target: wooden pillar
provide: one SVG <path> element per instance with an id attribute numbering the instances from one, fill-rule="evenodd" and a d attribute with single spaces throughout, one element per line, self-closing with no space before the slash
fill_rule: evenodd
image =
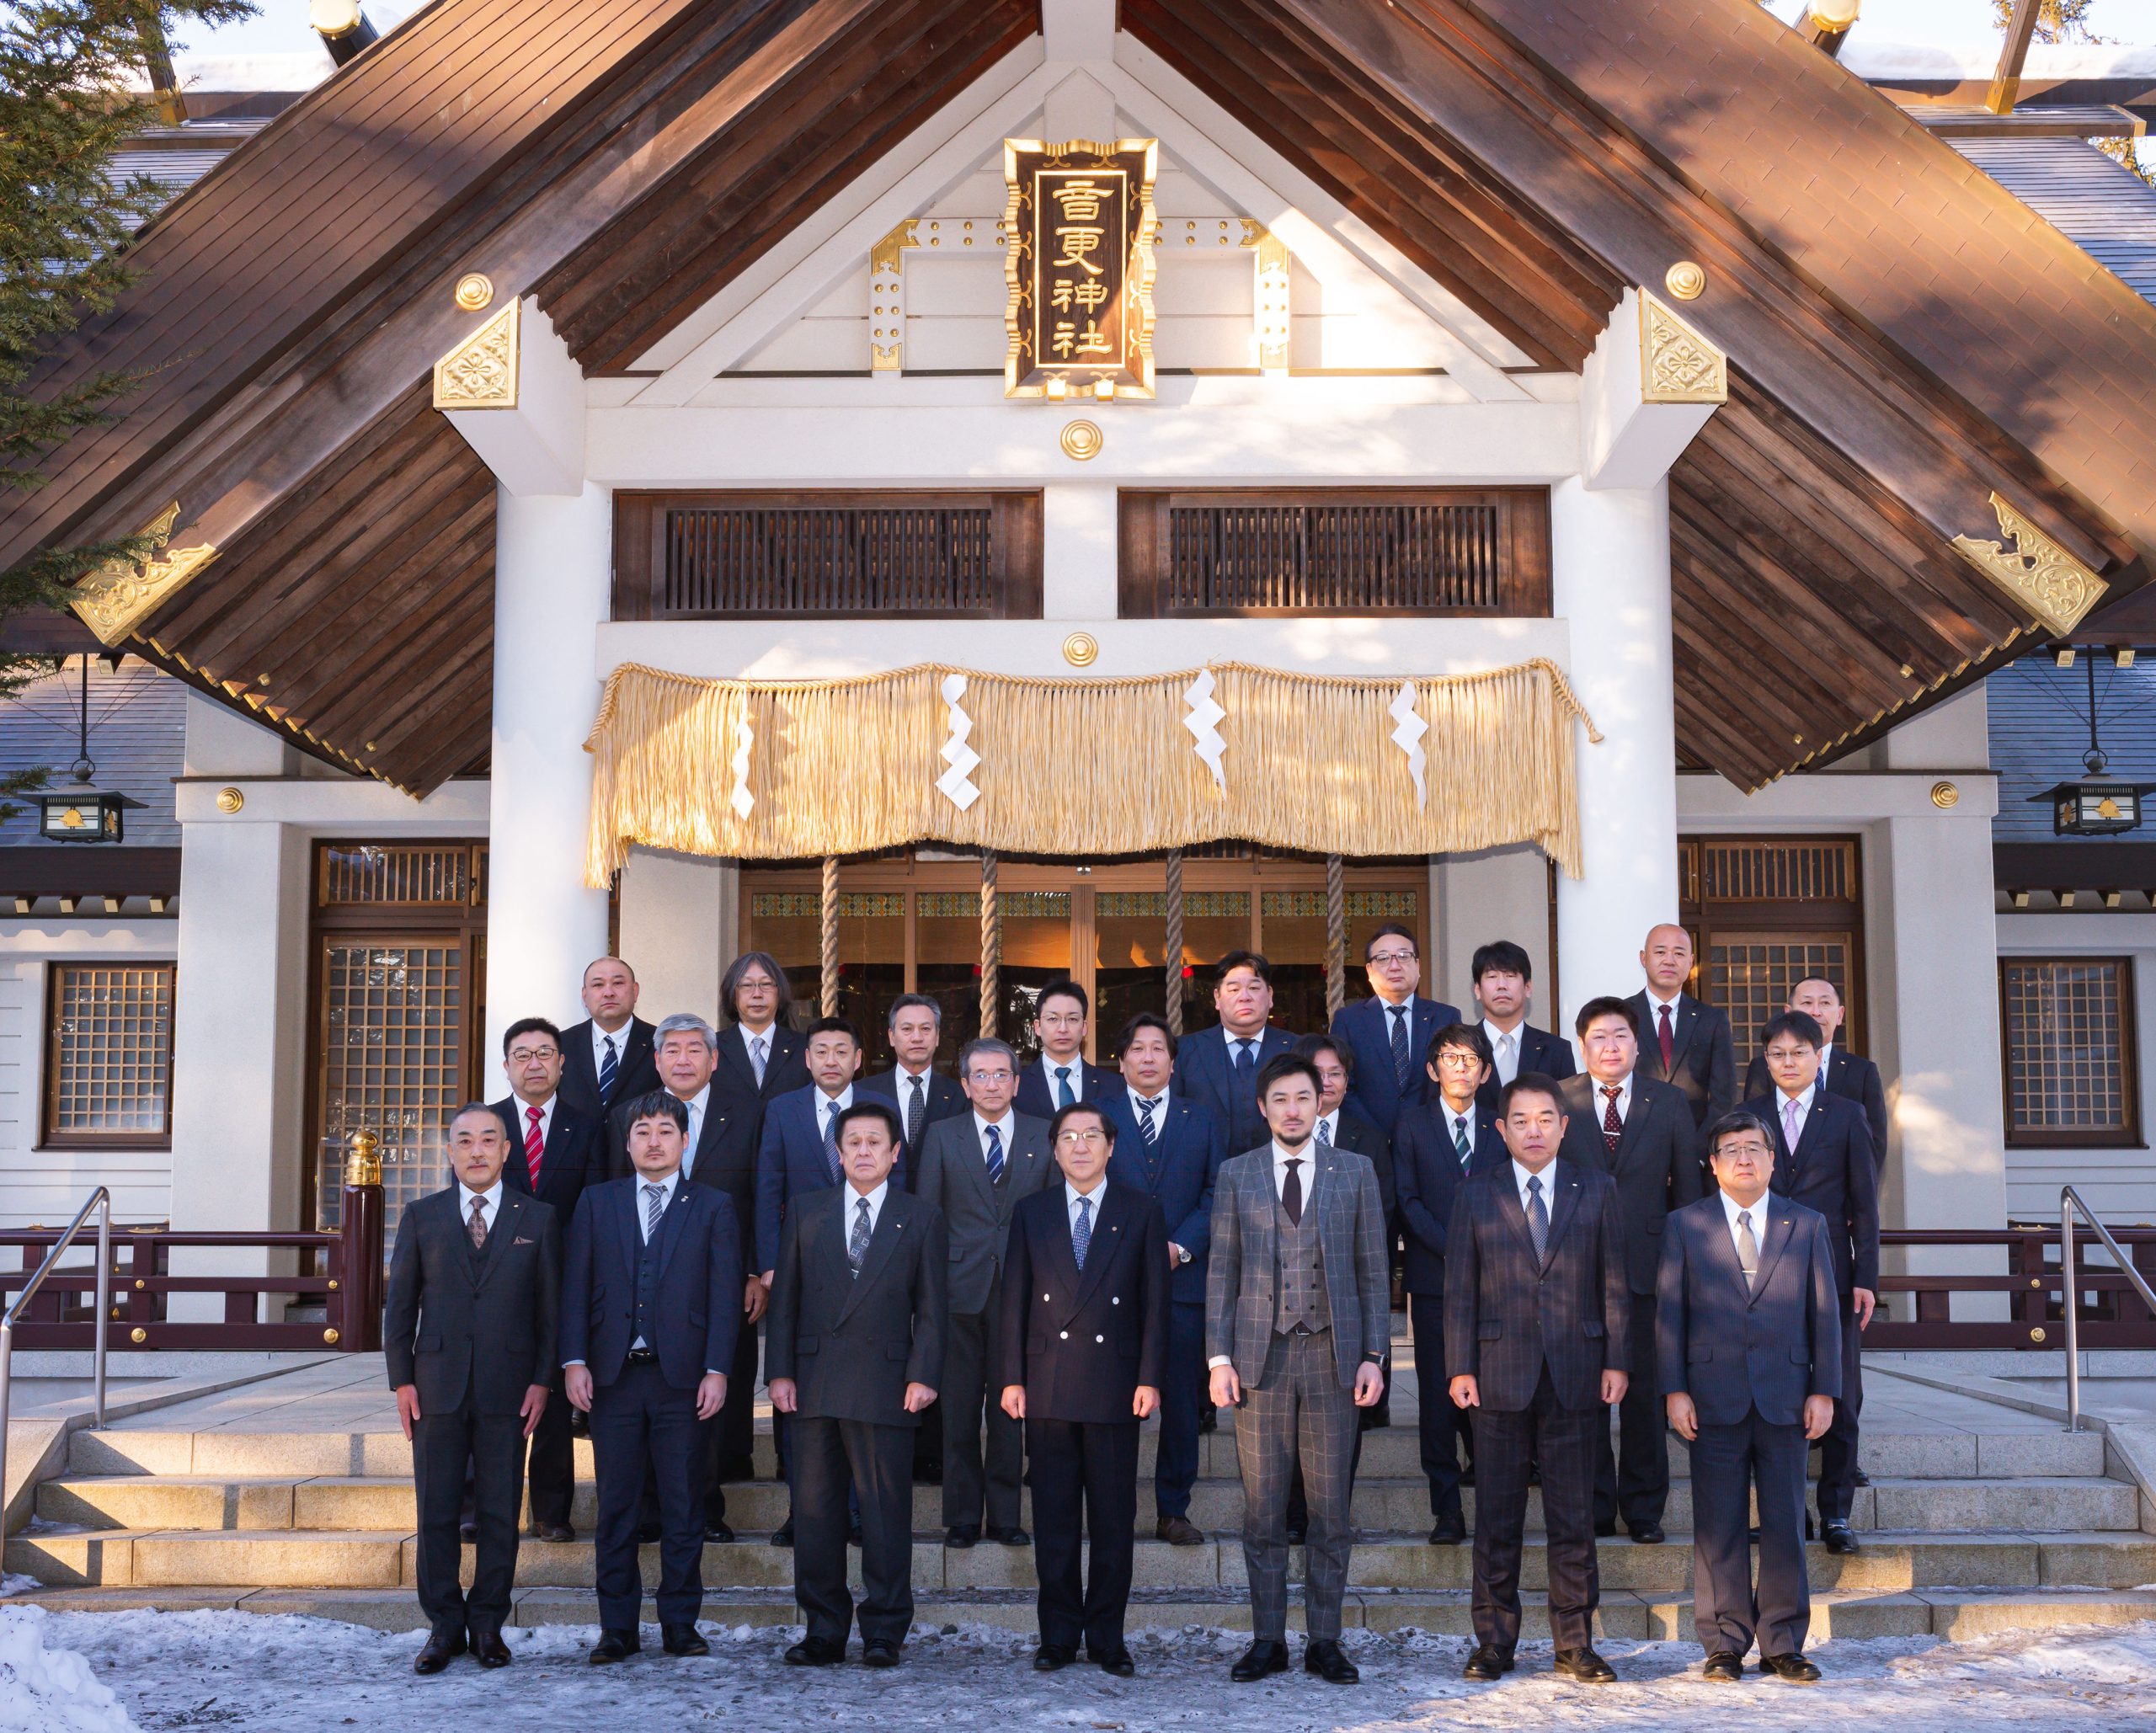
<path id="1" fill-rule="evenodd" d="M 979 1035 L 987 1038 L 998 1035 L 1000 1002 L 1000 960 L 1001 941 L 1000 912 L 997 897 L 997 858 L 995 850 L 984 848 L 981 852 Z"/>
<path id="2" fill-rule="evenodd" d="M 1344 1005 L 1347 958 L 1347 935 L 1344 897 L 1344 862 L 1340 854 L 1329 854 L 1326 860 L 1326 994 L 1328 1026 Z"/>
<path id="3" fill-rule="evenodd" d="M 1183 1032 L 1184 1000 L 1183 984 L 1184 925 L 1183 856 L 1180 848 L 1168 851 L 1165 864 L 1166 901 L 1166 925 L 1164 950 L 1165 1017 L 1171 1033 L 1179 1039 Z"/>
<path id="4" fill-rule="evenodd" d="M 384 1278 L 385 1213 L 378 1137 L 364 1128 L 350 1135 L 341 1205 L 339 1245 L 329 1263 L 337 1287 L 327 1308 L 326 1343 L 348 1353 L 378 1352 L 382 1348 Z"/>
<path id="5" fill-rule="evenodd" d="M 836 1016 L 840 1001 L 839 913 L 839 861 L 836 856 L 825 856 L 822 862 L 820 919 L 820 1007 L 823 1016 Z"/>

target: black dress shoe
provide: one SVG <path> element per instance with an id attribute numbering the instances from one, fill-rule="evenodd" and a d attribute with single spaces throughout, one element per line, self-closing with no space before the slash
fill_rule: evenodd
<path id="1" fill-rule="evenodd" d="M 1463 1518 L 1454 1516 L 1438 1518 L 1429 1533 L 1428 1541 L 1431 1545 L 1458 1545 L 1466 1539 L 1466 1531 Z"/>
<path id="2" fill-rule="evenodd" d="M 1185 1516 L 1160 1517 L 1156 1523 L 1156 1538 L 1176 1546 L 1193 1546 L 1203 1544 L 1205 1538 L 1203 1533 Z"/>
<path id="3" fill-rule="evenodd" d="M 1854 1469 L 1852 1484 L 1858 1487 L 1869 1487 L 1871 1484 L 1869 1474 L 1860 1467 Z"/>
<path id="4" fill-rule="evenodd" d="M 702 1635 L 694 1624 L 662 1626 L 662 1646 L 666 1654 L 677 1656 L 697 1656 L 709 1655 L 709 1644 Z"/>
<path id="5" fill-rule="evenodd" d="M 1742 1657 L 1734 1651 L 1719 1650 L 1708 1655 L 1702 1668 L 1702 1677 L 1709 1682 L 1741 1682 L 1743 1668 Z"/>
<path id="6" fill-rule="evenodd" d="M 1636 1544 L 1647 1545 L 1660 1545 L 1666 1542 L 1666 1532 L 1659 1523 L 1648 1523 L 1631 1527 L 1629 1531 L 1630 1539 Z"/>
<path id="7" fill-rule="evenodd" d="M 423 1675 L 431 1675 L 441 1672 L 451 1660 L 465 1650 L 467 1645 L 463 1631 L 434 1630 L 418 1654 L 414 1663 L 414 1672 Z"/>
<path id="8" fill-rule="evenodd" d="M 510 1665 L 513 1656 L 497 1629 L 484 1632 L 475 1631 L 470 1634 L 469 1646 L 471 1651 L 482 1666 L 491 1669 Z"/>
<path id="9" fill-rule="evenodd" d="M 537 1532 L 537 1538 L 542 1541 L 553 1544 L 574 1544 L 577 1536 L 573 1527 L 564 1524 L 542 1526 Z"/>
<path id="10" fill-rule="evenodd" d="M 1337 1685 L 1359 1682 L 1359 1671 L 1345 1655 L 1337 1641 L 1330 1640 L 1315 1640 L 1306 1642 L 1304 1665 L 1305 1672 Z"/>
<path id="11" fill-rule="evenodd" d="M 871 1640 L 865 1643 L 862 1661 L 865 1666 L 881 1669 L 894 1667 L 901 1662 L 900 1649 L 898 1644 L 884 1640 Z"/>
<path id="12" fill-rule="evenodd" d="M 1071 1648 L 1043 1643 L 1038 1649 L 1033 1661 L 1033 1670 L 1043 1672 L 1057 1672 L 1071 1664 L 1075 1660 L 1075 1650 Z"/>
<path id="13" fill-rule="evenodd" d="M 1288 1647 L 1284 1640 L 1260 1639 L 1253 1641 L 1242 1656 L 1231 1666 L 1230 1680 L 1238 1682 L 1251 1682 L 1272 1674 L 1287 1672 L 1289 1664 Z"/>
<path id="14" fill-rule="evenodd" d="M 1030 1546 L 1032 1538 L 1028 1532 L 1022 1528 L 1015 1525 L 1006 1528 L 990 1526 L 984 1531 L 989 1539 L 1011 1547 Z"/>
<path id="15" fill-rule="evenodd" d="M 1556 1650 L 1553 1659 L 1554 1669 L 1581 1682 L 1599 1683 L 1614 1682 L 1616 1677 L 1613 1669 L 1592 1647 Z"/>
<path id="16" fill-rule="evenodd" d="M 1860 1551 L 1859 1543 L 1847 1522 L 1828 1522 L 1822 1525 L 1821 1537 L 1822 1544 L 1830 1554 L 1851 1554 Z"/>
<path id="17" fill-rule="evenodd" d="M 1307 1528 L 1291 1526 L 1284 1530 L 1286 1543 L 1291 1546 L 1305 1544 L 1307 1538 Z"/>
<path id="18" fill-rule="evenodd" d="M 661 1540 L 662 1528 L 660 1523 L 639 1523 L 637 1533 L 638 1545 L 655 1545 Z"/>
<path id="19" fill-rule="evenodd" d="M 602 1629 L 600 1638 L 588 1653 L 587 1661 L 594 1666 L 616 1663 L 641 1650 L 640 1634 L 636 1630 L 628 1629 Z"/>
<path id="20" fill-rule="evenodd" d="M 463 1545 L 475 1545 L 478 1538 L 478 1529 L 476 1522 L 460 1523 L 460 1541 Z"/>
<path id="21" fill-rule="evenodd" d="M 1594 1533 L 1598 1538 L 1610 1538 L 1614 1537 L 1617 1532 L 1617 1525 L 1614 1520 L 1604 1521 L 1598 1519 L 1594 1525 Z"/>
<path id="22" fill-rule="evenodd" d="M 944 1544 L 947 1549 L 970 1549 L 976 1544 L 979 1535 L 978 1528 L 969 1525 L 958 1525 L 947 1528 Z"/>
<path id="23" fill-rule="evenodd" d="M 1201 1410 L 1198 1428 L 1201 1433 L 1210 1433 L 1217 1431 L 1217 1410 L 1209 1407 Z"/>
<path id="24" fill-rule="evenodd" d="M 849 1545 L 856 1549 L 861 1549 L 863 1544 L 863 1532 L 861 1526 L 857 1523 L 849 1526 L 847 1538 Z"/>
<path id="25" fill-rule="evenodd" d="M 1104 1672 L 1118 1677 L 1129 1677 L 1135 1675 L 1134 1661 L 1126 1648 L 1119 1647 L 1102 1653 L 1091 1654 L 1091 1658 Z"/>
<path id="26" fill-rule="evenodd" d="M 785 1651 L 783 1658 L 786 1664 L 797 1666 L 826 1666 L 838 1664 L 844 1660 L 844 1645 L 825 1638 L 809 1637 L 791 1646 Z"/>
<path id="27" fill-rule="evenodd" d="M 790 1548 L 794 1545 L 794 1533 L 792 1518 L 790 1515 L 786 1522 L 771 1533 L 769 1543 L 772 1547 Z"/>
<path id="28" fill-rule="evenodd" d="M 1486 1644 L 1478 1645 L 1470 1656 L 1464 1669 L 1463 1677 L 1472 1682 L 1492 1682 L 1513 1669 L 1514 1662 L 1513 1655 Z"/>
<path id="29" fill-rule="evenodd" d="M 1817 1682 L 1822 1676 L 1820 1669 L 1801 1652 L 1769 1656 L 1763 1656 L 1760 1661 L 1760 1671 L 1785 1682 L 1803 1684 Z"/>
<path id="30" fill-rule="evenodd" d="M 705 1542 L 712 1544 L 730 1544 L 737 1540 L 735 1532 L 724 1522 L 707 1524 L 704 1534 Z"/>

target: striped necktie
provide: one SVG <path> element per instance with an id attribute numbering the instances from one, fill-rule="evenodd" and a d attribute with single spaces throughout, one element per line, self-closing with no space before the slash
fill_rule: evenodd
<path id="1" fill-rule="evenodd" d="M 840 1183 L 842 1174 L 836 1139 L 836 1120 L 841 1109 L 839 1102 L 834 1100 L 826 1101 L 826 1116 L 823 1136 L 824 1151 L 831 1184 Z"/>
<path id="2" fill-rule="evenodd" d="M 1154 1117 L 1161 1104 L 1161 1097 L 1146 1098 L 1142 1096 L 1136 1099 L 1140 1117 L 1139 1130 L 1144 1141 L 1150 1148 L 1157 1140 L 1158 1130 Z"/>
<path id="3" fill-rule="evenodd" d="M 599 1092 L 603 1103 L 610 1101 L 618 1077 L 619 1067 L 614 1037 L 607 1034 L 604 1038 L 604 1051 L 598 1077 Z"/>
<path id="4" fill-rule="evenodd" d="M 1407 1024 L 1411 1007 L 1406 1005 L 1388 1007 L 1391 1025 L 1390 1054 L 1398 1088 L 1404 1092 L 1409 1086 L 1411 1077 L 1411 1060 Z"/>
<path id="5" fill-rule="evenodd" d="M 1468 1133 L 1466 1116 L 1463 1115 L 1454 1115 L 1454 1144 L 1464 1174 L 1472 1165 L 1472 1144 Z"/>
<path id="6" fill-rule="evenodd" d="M 1006 1159 L 998 1128 L 990 1125 L 985 1131 L 987 1142 L 986 1161 L 988 1179 L 992 1186 L 1000 1182 L 1006 1167 Z"/>
<path id="7" fill-rule="evenodd" d="M 544 1138 L 542 1128 L 542 1111 L 540 1107 L 526 1104 L 527 1128 L 524 1142 L 530 1181 L 535 1194 L 538 1188 L 544 1150 Z"/>

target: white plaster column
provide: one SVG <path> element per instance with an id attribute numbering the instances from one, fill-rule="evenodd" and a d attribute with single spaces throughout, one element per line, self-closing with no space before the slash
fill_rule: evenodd
<path id="1" fill-rule="evenodd" d="M 1107 621 L 1118 617 L 1118 489 L 1111 483 L 1060 482 L 1043 488 L 1043 614 L 1049 621 Z"/>
<path id="2" fill-rule="evenodd" d="M 487 984 L 486 1074 L 490 1096 L 507 1089 L 499 1053 L 502 1031 L 520 1016 L 537 1015 L 566 1023 L 581 1018 L 579 989 L 582 968 L 607 949 L 607 893 L 586 888 L 583 878 L 594 771 L 583 744 L 595 719 L 600 689 L 595 669 L 596 632 L 610 610 L 611 501 L 606 487 L 589 484 L 579 495 L 518 495 L 498 487 Z"/>
<path id="3" fill-rule="evenodd" d="M 1670 563 L 1666 481 L 1642 489 L 1589 489 L 1576 478 L 1556 484 L 1551 493 L 1554 611 L 1566 624 L 1570 643 L 1569 677 L 1604 739 L 1590 745 L 1582 728 L 1576 738 L 1584 877 L 1557 878 L 1558 971 L 1562 1006 L 1542 1005 L 1550 1026 L 1569 1031 L 1577 1006 L 1599 994 L 1630 994 L 1643 984 L 1637 957 L 1649 927 L 1677 919 L 1678 907 Z"/>
<path id="4" fill-rule="evenodd" d="M 619 944 L 621 954 L 637 974 L 641 988 L 638 1014 L 655 1023 L 675 1012 L 692 1012 L 715 1021 L 720 978 L 733 953 L 734 922 L 728 908 L 739 876 L 734 863 L 664 851 L 638 848 L 622 871 L 620 892 Z"/>

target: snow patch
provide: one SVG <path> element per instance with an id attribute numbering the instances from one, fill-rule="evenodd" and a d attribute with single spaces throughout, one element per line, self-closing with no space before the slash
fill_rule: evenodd
<path id="1" fill-rule="evenodd" d="M 0 1733 L 136 1733 L 136 1725 L 111 1689 L 96 1678 L 85 1658 L 66 1648 L 48 1647 L 45 1638 L 49 1616 L 42 1608 L 0 1606 Z"/>

